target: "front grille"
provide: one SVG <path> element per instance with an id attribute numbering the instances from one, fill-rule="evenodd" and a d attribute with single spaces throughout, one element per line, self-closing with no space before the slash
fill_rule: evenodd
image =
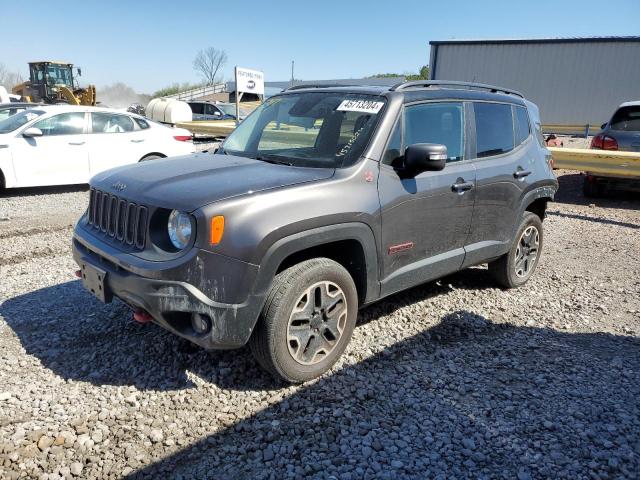
<path id="1" fill-rule="evenodd" d="M 148 219 L 148 208 L 91 187 L 88 214 L 88 223 L 97 231 L 121 243 L 143 249 L 145 245 Z"/>

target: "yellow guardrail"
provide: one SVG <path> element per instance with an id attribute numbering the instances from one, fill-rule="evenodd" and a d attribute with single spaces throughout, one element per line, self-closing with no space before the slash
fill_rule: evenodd
<path id="1" fill-rule="evenodd" d="M 204 135 L 216 137 L 226 137 L 236 128 L 236 124 L 235 120 L 218 120 L 216 121 L 194 121 L 180 122 L 176 123 L 176 126 L 187 129 L 194 135 Z"/>
<path id="2" fill-rule="evenodd" d="M 570 125 L 550 124 L 546 124 L 541 126 L 544 133 L 568 134 L 575 134 L 582 135 L 586 137 L 593 134 L 597 133 L 600 129 L 600 125 Z"/>
<path id="3" fill-rule="evenodd" d="M 599 150 L 549 147 L 554 159 L 554 166 L 557 168 L 576 170 L 615 176 L 636 177 L 640 177 L 640 152 L 626 152 Z"/>

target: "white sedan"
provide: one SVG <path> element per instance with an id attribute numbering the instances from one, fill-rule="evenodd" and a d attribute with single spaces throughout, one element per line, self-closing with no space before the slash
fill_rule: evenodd
<path id="1" fill-rule="evenodd" d="M 0 189 L 7 188 L 88 183 L 92 176 L 107 169 L 144 160 L 190 154 L 195 151 L 191 133 L 184 129 L 167 127 L 134 114 L 118 112 L 110 109 L 89 107 L 53 105 L 32 108 L 0 121 Z"/>

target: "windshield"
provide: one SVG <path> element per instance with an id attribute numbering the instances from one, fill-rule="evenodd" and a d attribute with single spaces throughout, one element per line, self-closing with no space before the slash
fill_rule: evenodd
<path id="1" fill-rule="evenodd" d="M 385 97 L 337 92 L 307 92 L 271 97 L 242 122 L 223 144 L 223 153 L 245 156 L 262 160 L 308 167 L 344 167 L 354 164 L 363 152 L 374 130 L 380 112 L 385 103 Z"/>
<path id="2" fill-rule="evenodd" d="M 226 114 L 229 115 L 234 115 L 235 117 L 235 107 L 234 105 L 222 104 L 216 104 L 217 107 Z"/>
<path id="3" fill-rule="evenodd" d="M 32 120 L 33 120 L 45 113 L 44 111 L 30 109 L 16 114 L 4 120 L 0 121 L 0 134 L 5 134 L 13 131 L 21 127 Z"/>
<path id="4" fill-rule="evenodd" d="M 71 70 L 69 66 L 65 65 L 53 65 L 51 64 L 47 66 L 48 78 L 49 84 L 54 85 L 66 85 L 72 87 L 72 79 Z"/>
<path id="5" fill-rule="evenodd" d="M 614 115 L 610 123 L 611 130 L 628 131 L 640 131 L 640 106 L 627 106 L 619 109 Z"/>

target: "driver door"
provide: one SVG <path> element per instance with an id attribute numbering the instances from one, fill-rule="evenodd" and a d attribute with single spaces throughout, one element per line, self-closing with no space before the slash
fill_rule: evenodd
<path id="1" fill-rule="evenodd" d="M 381 206 L 382 230 L 381 234 L 382 282 L 382 294 L 387 295 L 456 271 L 461 267 L 465 254 L 464 248 L 469 234 L 474 204 L 476 174 L 474 165 L 468 158 L 465 143 L 466 134 L 465 107 L 461 102 L 433 102 L 406 106 L 391 135 L 385 156 L 381 162 L 378 187 Z M 402 161 L 401 153 L 410 145 L 419 143 L 433 143 L 446 145 L 448 158 L 445 168 L 440 171 L 426 171 L 410 177 L 404 176 L 401 169 Z"/>
<path id="2" fill-rule="evenodd" d="M 16 139 L 15 148 L 12 144 L 12 154 L 15 172 L 18 186 L 39 186 L 87 183 L 89 179 L 89 159 L 87 147 L 86 122 L 86 114 L 82 112 L 66 112 L 40 120 L 26 128 L 36 128 L 42 131 L 42 136 L 36 137 L 25 137 L 21 135 Z"/>

